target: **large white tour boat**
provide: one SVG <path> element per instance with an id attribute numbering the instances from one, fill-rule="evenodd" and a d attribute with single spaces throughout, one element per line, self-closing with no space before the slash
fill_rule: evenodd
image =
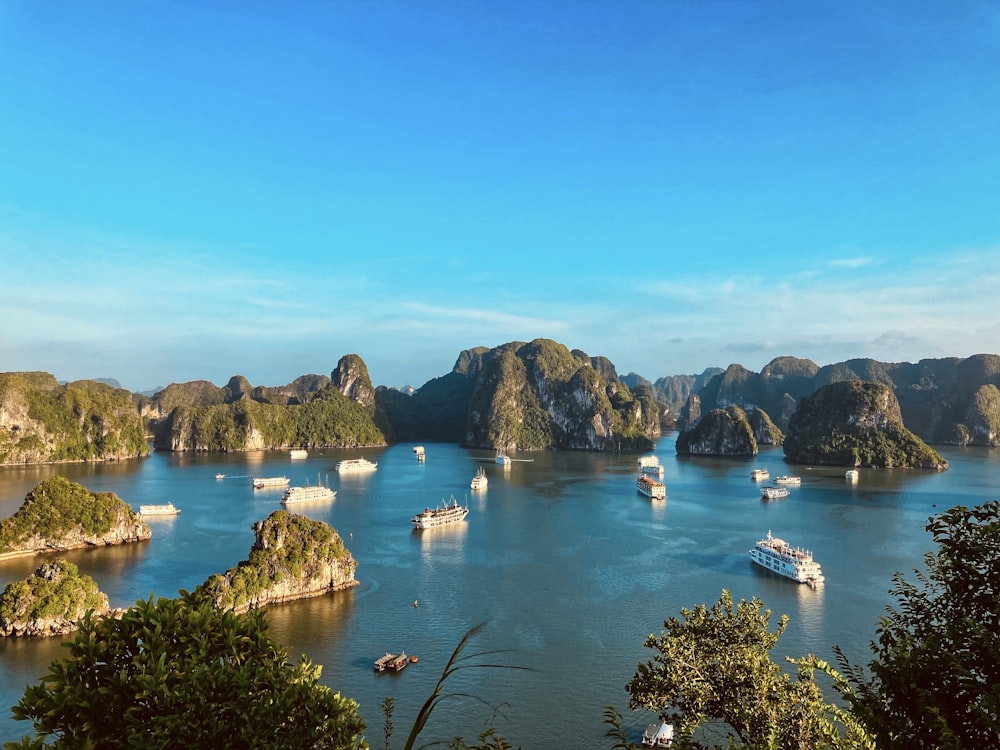
<path id="1" fill-rule="evenodd" d="M 377 462 L 373 462 L 363 458 L 347 459 L 339 461 L 336 465 L 335 468 L 338 473 L 355 473 L 360 472 L 373 471 L 377 469 Z"/>
<path id="2" fill-rule="evenodd" d="M 480 466 L 478 472 L 472 479 L 470 485 L 472 490 L 483 490 L 487 489 L 488 483 L 488 479 L 482 466 Z"/>
<path id="3" fill-rule="evenodd" d="M 173 505 L 171 501 L 165 504 L 144 504 L 139 506 L 139 513 L 144 516 L 171 516 L 179 514 L 180 510 Z"/>
<path id="4" fill-rule="evenodd" d="M 762 499 L 770 500 L 781 499 L 789 496 L 790 492 L 787 488 L 775 486 L 765 486 L 761 488 L 761 493 Z"/>
<path id="5" fill-rule="evenodd" d="M 755 547 L 749 551 L 750 558 L 755 563 L 767 569 L 798 582 L 816 586 L 825 580 L 819 564 L 814 561 L 812 552 L 792 546 L 780 538 L 774 537 L 769 530 L 767 536 L 756 543 Z"/>
<path id="6" fill-rule="evenodd" d="M 637 480 L 636 486 L 639 493 L 652 499 L 665 499 L 666 495 L 666 488 L 664 484 L 645 474 L 640 474 Z"/>
<path id="7" fill-rule="evenodd" d="M 646 474 L 653 474 L 662 477 L 665 472 L 656 455 L 642 456 L 637 460 L 639 472 Z"/>
<path id="8" fill-rule="evenodd" d="M 300 503 L 325 501 L 332 500 L 336 497 L 336 491 L 321 485 L 319 486 L 301 486 L 289 487 L 283 494 L 280 502 L 285 505 Z"/>
<path id="9" fill-rule="evenodd" d="M 750 473 L 750 478 L 755 481 L 764 480 L 768 479 L 770 476 L 769 471 L 765 468 L 755 468 Z"/>
<path id="10" fill-rule="evenodd" d="M 283 476 L 279 477 L 252 478 L 252 486 L 256 489 L 285 486 L 289 484 L 289 478 Z"/>
<path id="11" fill-rule="evenodd" d="M 428 508 L 413 517 L 411 521 L 415 529 L 425 529 L 463 521 L 469 512 L 468 506 L 459 505 L 453 495 L 450 501 L 432 509 Z"/>
<path id="12" fill-rule="evenodd" d="M 776 477 L 774 481 L 779 484 L 782 484 L 790 486 L 797 486 L 801 485 L 801 478 L 797 476 L 783 475 Z"/>

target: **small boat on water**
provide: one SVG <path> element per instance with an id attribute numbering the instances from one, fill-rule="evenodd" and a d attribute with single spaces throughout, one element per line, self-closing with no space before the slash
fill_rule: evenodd
<path id="1" fill-rule="evenodd" d="M 647 725 L 640 744 L 644 747 L 662 748 L 671 746 L 673 737 L 673 725 L 665 723 Z"/>
<path id="2" fill-rule="evenodd" d="M 225 479 L 225 474 L 223 473 L 216 473 L 215 478 L 216 479 L 218 480 Z"/>
<path id="3" fill-rule="evenodd" d="M 139 506 L 139 514 L 145 516 L 171 516 L 179 514 L 180 510 L 174 506 L 172 502 L 164 504 L 144 504 Z"/>
<path id="4" fill-rule="evenodd" d="M 412 449 L 416 457 L 418 462 L 425 462 L 425 450 L 423 446 L 416 446 Z"/>
<path id="5" fill-rule="evenodd" d="M 774 481 L 779 484 L 782 484 L 790 486 L 797 486 L 801 485 L 801 478 L 797 476 L 792 476 L 782 475 L 777 477 L 776 477 Z"/>
<path id="6" fill-rule="evenodd" d="M 339 461 L 335 466 L 335 470 L 339 473 L 357 473 L 377 470 L 377 462 L 371 462 L 364 458 L 358 458 L 356 459 L 347 459 Z"/>
<path id="7" fill-rule="evenodd" d="M 790 492 L 787 488 L 776 486 L 766 486 L 761 488 L 761 493 L 762 499 L 770 500 L 781 499 L 789 496 Z"/>
<path id="8" fill-rule="evenodd" d="M 496 454 L 495 461 L 498 464 L 504 465 L 506 466 L 511 464 L 511 458 L 501 451 L 499 449 Z"/>
<path id="9" fill-rule="evenodd" d="M 767 468 L 755 468 L 750 473 L 750 478 L 755 481 L 767 480 L 770 476 L 769 472 Z"/>
<path id="10" fill-rule="evenodd" d="M 385 655 L 374 661 L 373 668 L 375 672 L 383 672 L 389 669 L 399 672 L 406 667 L 411 660 L 404 651 L 397 655 L 387 651 Z"/>
<path id="11" fill-rule="evenodd" d="M 754 563 L 789 579 L 815 587 L 825 580 L 819 564 L 814 561 L 812 552 L 792 546 L 785 541 L 775 537 L 768 531 L 767 536 L 756 543 L 755 547 L 749 551 L 750 558 Z"/>
<path id="12" fill-rule="evenodd" d="M 301 503 L 327 501 L 332 500 L 336 497 L 336 491 L 321 485 L 319 486 L 305 486 L 289 487 L 283 494 L 280 502 L 284 505 L 288 505 Z"/>
<path id="13" fill-rule="evenodd" d="M 256 489 L 261 489 L 271 487 L 277 487 L 289 485 L 289 478 L 283 476 L 279 477 L 252 478 L 252 486 Z"/>
<path id="14" fill-rule="evenodd" d="M 665 499 L 666 495 L 666 488 L 664 484 L 651 477 L 646 474 L 640 474 L 636 484 L 638 492 L 643 495 L 652 499 Z"/>
<path id="15" fill-rule="evenodd" d="M 472 490 L 483 490 L 487 489 L 488 483 L 488 479 L 482 466 L 481 466 L 476 474 L 472 479 L 470 485 Z"/>
<path id="16" fill-rule="evenodd" d="M 308 451 L 304 449 L 290 449 L 290 459 L 306 459 L 308 456 Z"/>
<path id="17" fill-rule="evenodd" d="M 435 508 L 427 508 L 422 512 L 412 517 L 411 522 L 414 529 L 427 529 L 459 522 L 465 519 L 469 511 L 468 507 L 459 505 L 453 495 L 449 501 Z"/>
<path id="18" fill-rule="evenodd" d="M 851 482 L 857 482 L 859 478 L 859 472 L 855 469 L 850 469 L 845 472 L 845 477 L 846 481 Z"/>

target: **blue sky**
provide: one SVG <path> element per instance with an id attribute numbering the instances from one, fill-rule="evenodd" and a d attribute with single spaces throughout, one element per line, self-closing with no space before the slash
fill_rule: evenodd
<path id="1" fill-rule="evenodd" d="M 857 357 L 899 361 L 1000 352 L 996 298 L 1000 285 L 1000 7 L 992 2 L 581 1 L 577 2 L 257 2 L 5 0 L 0 10 L 0 371 L 44 369 L 60 379 L 111 377 L 134 390 L 204 378 L 221 385 L 238 373 L 257 385 L 281 385 L 307 372 L 329 374 L 344 353 L 362 356 L 376 385 L 419 385 L 450 370 L 461 349 L 545 337 L 612 360 L 621 374 L 636 372 L 649 379 L 738 363 L 757 371 L 776 356 L 795 355 L 822 365 Z"/>

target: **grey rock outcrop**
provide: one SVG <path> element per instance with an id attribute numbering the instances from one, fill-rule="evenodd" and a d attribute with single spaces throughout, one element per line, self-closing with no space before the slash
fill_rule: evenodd
<path id="1" fill-rule="evenodd" d="M 676 453 L 683 455 L 730 456 L 752 456 L 758 454 L 758 445 L 746 414 L 740 407 L 732 405 L 724 409 L 715 409 L 704 415 L 695 425 L 684 430 L 678 435 L 676 443 Z"/>

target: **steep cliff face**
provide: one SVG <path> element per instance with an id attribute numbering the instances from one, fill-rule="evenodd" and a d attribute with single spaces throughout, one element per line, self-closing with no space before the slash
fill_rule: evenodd
<path id="1" fill-rule="evenodd" d="M 767 413 L 760 409 L 754 409 L 747 416 L 747 418 L 756 441 L 758 445 L 782 445 L 784 436 L 780 429 L 776 426 Z"/>
<path id="2" fill-rule="evenodd" d="M 0 636 L 44 637 L 67 634 L 77 629 L 77 624 L 90 609 L 98 616 L 110 613 L 108 597 L 98 589 L 96 582 L 89 576 L 81 575 L 75 565 L 64 560 L 56 560 L 40 567 L 27 579 L 10 583 L 0 595 Z"/>
<path id="3" fill-rule="evenodd" d="M 355 576 L 357 564 L 337 532 L 325 523 L 280 510 L 254 525 L 255 540 L 247 560 L 221 575 L 213 575 L 199 588 L 208 594 L 218 607 L 231 608 L 238 612 L 275 603 L 316 596 L 358 585 Z"/>
<path id="4" fill-rule="evenodd" d="M 149 452 L 141 419 L 128 392 L 93 381 L 78 381 L 61 386 L 48 374 L 28 374 L 0 373 L 0 464 L 12 464 L 75 461 L 106 461 L 146 456 Z"/>
<path id="5" fill-rule="evenodd" d="M 467 426 L 463 443 L 473 447 L 534 450 L 550 448 L 593 450 L 647 450 L 653 446 L 647 431 L 659 429 L 659 411 L 647 414 L 648 408 L 617 377 L 607 381 L 601 373 L 613 375 L 613 367 L 603 358 L 592 359 L 581 352 L 572 353 L 563 345 L 547 339 L 537 339 L 529 343 L 513 342 L 492 350 L 485 356 L 469 402 Z M 599 364 L 600 370 L 591 365 L 594 360 Z"/>
<path id="6" fill-rule="evenodd" d="M 891 388 L 883 384 L 850 380 L 824 386 L 811 395 L 801 400 L 790 422 L 784 445 L 785 455 L 791 462 L 856 467 L 946 469 L 948 463 L 904 426 L 899 405 Z"/>
<path id="7" fill-rule="evenodd" d="M 113 493 L 92 493 L 86 488 L 63 477 L 55 476 L 41 482 L 27 495 L 20 509 L 12 516 L 0 522 L 0 555 L 53 552 L 86 547 L 113 545 L 151 539 L 151 531 L 144 521 L 124 502 Z"/>
<path id="8" fill-rule="evenodd" d="M 684 455 L 733 456 L 752 456 L 758 454 L 758 446 L 746 414 L 740 407 L 733 405 L 723 409 L 715 409 L 702 416 L 696 424 L 684 430 L 678 435 L 676 443 L 676 453 Z"/>
<path id="9" fill-rule="evenodd" d="M 368 408 L 373 408 L 375 404 L 375 390 L 373 386 L 365 363 L 358 355 L 350 354 L 342 357 L 339 361 L 337 367 L 331 374 L 331 380 L 333 384 L 341 393 L 362 406 Z"/>

